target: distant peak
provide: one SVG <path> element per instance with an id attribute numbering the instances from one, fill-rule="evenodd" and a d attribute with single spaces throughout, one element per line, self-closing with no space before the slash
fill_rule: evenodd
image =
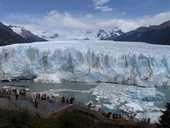
<path id="1" fill-rule="evenodd" d="M 166 27 L 170 26 L 170 20 L 169 20 L 165 22 L 159 25 L 159 26 L 164 27 Z"/>

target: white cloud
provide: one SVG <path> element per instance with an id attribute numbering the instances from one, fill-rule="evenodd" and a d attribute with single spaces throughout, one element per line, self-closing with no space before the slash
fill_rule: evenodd
<path id="1" fill-rule="evenodd" d="M 133 29 L 138 27 L 138 25 L 135 21 L 131 20 L 116 19 L 112 19 L 110 20 L 104 21 L 96 23 L 96 27 L 97 26 L 104 29 L 110 29 L 116 27 L 120 28 L 121 29 L 126 32 L 126 31 L 133 30 Z"/>
<path id="2" fill-rule="evenodd" d="M 33 25 L 25 24 L 27 25 L 20 25 L 22 26 L 26 29 L 29 30 L 34 34 L 41 35 L 43 31 L 42 29 L 37 26 Z M 19 24 L 18 26 L 20 26 Z"/>
<path id="3" fill-rule="evenodd" d="M 103 12 L 106 12 L 114 10 L 113 9 L 107 5 L 106 4 L 112 0 L 93 0 L 93 7 L 95 10 L 99 10 Z"/>
<path id="4" fill-rule="evenodd" d="M 85 17 L 90 18 L 94 17 L 93 16 L 93 14 L 86 14 Z"/>
<path id="5" fill-rule="evenodd" d="M 93 0 L 93 4 L 97 6 L 101 6 L 111 1 L 112 0 Z"/>
<path id="6" fill-rule="evenodd" d="M 133 30 L 139 27 L 144 26 L 154 25 L 158 25 L 166 21 L 170 20 L 170 12 L 162 12 L 164 13 L 160 13 L 153 16 L 147 16 L 135 19 L 112 19 L 99 22 L 96 23 L 96 26 L 104 28 L 110 28 L 117 27 L 121 29 L 126 32 L 132 30 Z"/>
<path id="7" fill-rule="evenodd" d="M 34 34 L 39 34 L 43 31 L 49 31 L 56 32 L 60 35 L 70 36 L 82 33 L 83 31 L 92 30 L 104 29 L 109 30 L 115 27 L 117 27 L 121 29 L 125 32 L 135 29 L 141 26 L 157 25 L 169 20 L 170 20 L 170 12 L 164 12 L 157 14 L 153 16 L 147 16 L 134 19 L 115 19 L 117 18 L 104 19 L 106 18 L 100 19 L 92 14 L 86 14 L 85 17 L 76 17 L 67 12 L 63 13 L 61 13 L 55 10 L 54 10 L 49 12 L 49 13 L 45 15 L 40 17 L 41 16 L 31 15 L 22 14 L 18 15 L 14 14 L 7 17 L 6 19 L 9 19 L 10 23 L 14 22 L 12 21 L 17 21 L 18 19 L 23 20 L 22 22 L 26 24 L 21 24 L 19 25 L 24 26 L 28 29 L 34 32 Z M 89 18 L 91 19 L 89 21 L 88 17 Z M 24 22 L 27 21 L 26 23 Z"/>
<path id="8" fill-rule="evenodd" d="M 136 22 L 137 22 L 142 25 L 144 26 L 155 25 L 161 24 L 163 22 L 170 20 L 170 12 L 163 12 L 156 15 L 152 16 L 146 16 L 142 18 L 136 20 Z"/>
<path id="9" fill-rule="evenodd" d="M 95 6 L 94 9 L 97 10 L 102 10 L 100 11 L 104 12 L 112 11 L 112 8 L 111 8 L 106 5 L 104 6 Z"/>
<path id="10" fill-rule="evenodd" d="M 84 23 L 77 18 L 75 18 L 70 14 L 66 12 L 64 14 L 57 12 L 59 11 L 54 10 L 50 12 L 47 14 L 48 15 L 44 17 L 43 20 L 45 22 L 51 23 L 57 25 L 55 26 L 74 28 L 85 29 L 89 29 L 93 26 L 90 24 Z"/>

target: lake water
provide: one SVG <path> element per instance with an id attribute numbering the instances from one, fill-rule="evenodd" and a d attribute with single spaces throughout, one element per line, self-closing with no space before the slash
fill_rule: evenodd
<path id="1" fill-rule="evenodd" d="M 31 92 L 45 92 L 49 93 L 58 94 L 59 96 L 72 97 L 73 97 L 78 101 L 82 102 L 86 104 L 90 101 L 92 101 L 94 106 L 99 106 L 105 111 L 112 111 L 123 110 L 129 112 L 137 113 L 136 117 L 139 118 L 146 118 L 150 117 L 154 121 L 158 120 L 158 118 L 161 114 L 160 110 L 164 109 L 166 102 L 170 101 L 170 87 L 145 88 L 141 87 L 132 86 L 126 85 L 118 85 L 102 83 L 74 83 L 68 82 L 70 83 L 52 84 L 37 83 L 27 82 L 12 82 L 8 83 L 0 83 L 0 88 L 1 88 L 6 85 L 20 85 L 29 86 Z"/>

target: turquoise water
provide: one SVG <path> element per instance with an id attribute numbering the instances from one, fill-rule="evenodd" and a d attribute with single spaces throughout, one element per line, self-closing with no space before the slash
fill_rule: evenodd
<path id="1" fill-rule="evenodd" d="M 76 100 L 84 103 L 88 103 L 89 101 L 93 101 L 94 104 L 98 105 L 107 104 L 108 102 L 108 101 L 104 99 L 100 99 L 100 101 L 99 103 L 96 99 L 96 96 L 92 94 L 91 88 L 92 89 L 97 88 L 98 84 L 88 83 L 90 84 L 84 83 L 70 83 L 72 82 L 57 84 L 47 84 L 41 83 L 23 82 L 10 82 L 8 83 L 0 83 L 0 88 L 1 88 L 6 85 L 21 85 L 28 86 L 30 90 L 30 91 L 35 92 L 42 92 L 47 91 L 52 93 L 59 94 L 59 96 L 71 97 L 75 97 Z M 164 96 L 161 100 L 160 102 L 156 102 L 156 106 L 161 107 L 159 108 L 164 108 L 166 102 L 170 101 L 170 87 L 157 87 L 157 91 L 158 91 L 164 94 Z M 105 110 L 109 110 L 108 108 L 104 107 L 102 108 Z M 123 85 L 126 86 L 128 85 Z M 114 86 L 116 86 L 115 84 Z"/>
<path id="2" fill-rule="evenodd" d="M 170 87 L 157 87 L 157 90 L 160 92 L 164 94 L 164 98 L 160 100 L 164 101 L 162 102 L 160 102 L 162 103 L 157 105 L 164 108 L 167 102 L 170 102 Z"/>
<path id="3" fill-rule="evenodd" d="M 84 103 L 88 103 L 89 101 L 94 100 L 95 96 L 91 95 L 93 94 L 89 92 L 89 90 L 96 87 L 98 85 L 93 84 L 81 83 L 69 83 L 53 84 L 38 83 L 28 82 L 10 82 L 8 83 L 0 83 L 0 88 L 2 88 L 7 85 L 15 85 L 15 86 L 19 85 L 28 86 L 31 92 L 43 92 L 45 91 L 57 94 L 59 94 L 59 96 L 71 97 L 75 97 L 76 100 Z"/>

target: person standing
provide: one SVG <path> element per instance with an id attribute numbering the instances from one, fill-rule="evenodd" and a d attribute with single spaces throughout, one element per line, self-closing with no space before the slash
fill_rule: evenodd
<path id="1" fill-rule="evenodd" d="M 36 99 L 35 101 L 35 107 L 37 110 L 38 107 L 38 103 Z"/>
<path id="2" fill-rule="evenodd" d="M 19 90 L 17 88 L 15 95 L 16 100 L 18 100 L 19 96 Z"/>

